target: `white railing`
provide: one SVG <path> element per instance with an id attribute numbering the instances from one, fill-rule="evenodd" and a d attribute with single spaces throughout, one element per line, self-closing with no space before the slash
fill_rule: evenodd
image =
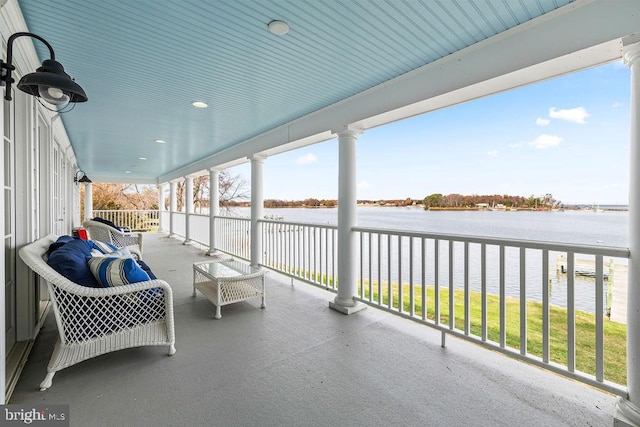
<path id="1" fill-rule="evenodd" d="M 249 260 L 250 258 L 251 220 L 247 218 L 216 216 L 214 217 L 216 238 L 216 249 L 242 259 Z"/>
<path id="2" fill-rule="evenodd" d="M 169 231 L 170 223 L 170 212 L 165 210 L 161 211 L 160 210 L 159 216 L 161 220 L 162 224 L 162 228 L 161 231 Z"/>
<path id="3" fill-rule="evenodd" d="M 194 213 L 189 215 L 190 236 L 189 237 L 192 241 L 208 246 L 209 244 L 209 227 L 210 219 L 208 214 L 198 214 Z"/>
<path id="4" fill-rule="evenodd" d="M 186 237 L 186 214 L 183 212 L 173 212 L 171 213 L 173 220 L 173 231 L 172 229 L 173 234 L 182 237 Z"/>
<path id="5" fill-rule="evenodd" d="M 357 298 L 365 303 L 440 330 L 443 346 L 448 333 L 616 394 L 625 395 L 627 389 L 609 379 L 611 351 L 606 347 L 605 324 L 613 283 L 625 282 L 629 253 L 628 248 L 620 248 L 414 232 L 358 227 L 353 227 L 358 239 L 359 256 L 355 260 L 359 274 Z M 337 226 L 266 220 L 260 220 L 264 266 L 291 277 L 335 292 L 337 288 Z M 251 221 L 247 218 L 215 216 L 216 249 L 245 260 L 250 260 Z M 209 215 L 193 214 L 189 216 L 191 240 L 205 245 L 209 244 Z M 174 213 L 174 234 L 185 236 L 185 213 Z M 161 212 L 168 228 L 169 213 Z M 577 353 L 590 352 L 588 357 L 575 357 Z"/>
<path id="6" fill-rule="evenodd" d="M 439 329 L 442 333 L 443 346 L 447 334 L 458 336 L 616 394 L 624 395 L 627 390 L 605 378 L 605 280 L 609 266 L 622 265 L 625 271 L 629 249 L 452 235 L 419 233 L 355 227 L 354 231 L 359 234 L 359 298 L 366 303 Z M 592 306 L 593 326 L 576 328 L 577 315 L 584 315 L 577 307 L 577 294 L 582 296 L 579 303 Z M 589 366 L 576 366 L 576 348 L 593 348 Z M 580 279 L 585 272 L 578 271 L 578 267 L 592 269 L 589 279 Z M 578 280 L 589 281 L 578 289 Z M 559 328 L 561 332 L 558 337 L 550 332 Z"/>
<path id="7" fill-rule="evenodd" d="M 133 231 L 157 231 L 158 229 L 159 221 L 158 210 L 93 210 L 93 216 L 106 219 L 114 223 L 120 227 L 126 227 Z"/>
<path id="8" fill-rule="evenodd" d="M 265 220 L 261 220 L 263 253 L 263 265 L 286 275 L 335 291 L 337 287 L 334 279 L 337 275 L 337 226 L 310 224 Z"/>

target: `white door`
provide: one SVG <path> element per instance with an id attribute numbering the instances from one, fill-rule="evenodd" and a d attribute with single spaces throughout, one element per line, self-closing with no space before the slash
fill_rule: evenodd
<path id="1" fill-rule="evenodd" d="M 52 232 L 57 235 L 63 234 L 63 227 L 64 217 L 63 208 L 64 204 L 63 195 L 63 187 L 64 183 L 63 170 L 64 157 L 58 145 L 54 143 L 52 157 L 53 161 L 52 168 L 52 207 L 51 217 L 52 215 Z"/>
<path id="2" fill-rule="evenodd" d="M 30 215 L 31 233 L 28 237 L 28 241 L 34 241 L 44 236 L 44 233 L 41 233 L 40 212 L 40 143 L 36 138 L 36 141 L 31 140 L 31 149 L 29 154 L 30 176 L 30 201 L 29 205 L 30 209 Z"/>
<path id="3" fill-rule="evenodd" d="M 53 212 L 50 194 L 52 186 L 52 176 L 50 172 L 52 164 L 50 164 L 51 150 L 51 143 L 50 128 L 44 117 L 38 114 L 37 129 L 37 149 L 34 150 L 34 171 L 36 173 L 34 182 L 37 189 L 34 193 L 34 199 L 38 201 L 35 205 L 33 214 L 38 225 L 38 238 L 43 237 L 50 233 L 54 232 L 51 212 Z M 48 294 L 44 281 L 40 281 L 35 293 L 37 317 L 41 314 L 44 308 L 44 303 L 48 298 Z"/>
<path id="4" fill-rule="evenodd" d="M 3 186 L 4 208 L 4 224 L 5 272 L 5 344 L 6 354 L 9 354 L 16 341 L 16 289 L 15 272 L 16 261 L 15 238 L 15 207 L 14 174 L 15 166 L 13 141 L 14 133 L 14 103 L 4 100 L 4 132 L 3 139 L 4 161 Z"/>
<path id="5" fill-rule="evenodd" d="M 39 193 L 38 195 L 39 201 L 38 205 L 40 210 L 38 218 L 40 234 L 40 238 L 54 231 L 51 225 L 51 206 L 50 191 L 52 178 L 49 173 L 51 167 L 49 163 L 51 144 L 49 143 L 50 137 L 49 126 L 43 117 L 38 115 L 38 140 L 39 152 L 38 173 Z"/>

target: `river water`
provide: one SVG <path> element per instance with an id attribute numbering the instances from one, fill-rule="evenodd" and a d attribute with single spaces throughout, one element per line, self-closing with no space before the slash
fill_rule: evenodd
<path id="1" fill-rule="evenodd" d="M 423 232 L 466 235 L 577 244 L 628 247 L 628 211 L 612 211 L 572 210 L 544 212 L 528 211 L 427 211 L 417 207 L 382 207 L 364 206 L 357 209 L 358 226 Z M 280 217 L 285 221 L 318 224 L 337 224 L 337 209 L 284 208 L 280 209 L 265 209 L 265 215 Z M 540 253 L 527 255 L 527 283 L 527 299 L 540 301 L 542 297 Z M 576 309 L 593 312 L 595 307 L 594 279 L 576 275 L 575 291 Z M 507 247 L 506 254 L 507 295 L 519 296 L 519 254 L 517 249 Z M 566 275 L 551 274 L 551 304 L 566 306 Z M 479 290 L 480 263 L 479 246 L 470 250 L 470 278 L 472 290 Z M 487 272 L 488 292 L 499 293 L 499 280 L 497 268 L 490 267 Z M 455 269 L 453 273 L 456 288 L 462 287 L 462 263 L 454 259 Z M 487 249 L 489 265 L 497 265 L 497 247 Z M 448 286 L 448 273 L 445 268 L 441 268 L 439 282 L 441 286 Z M 447 266 L 448 250 L 441 248 L 440 262 Z M 249 208 L 234 210 L 234 215 L 249 216 Z M 434 283 L 433 271 L 427 274 L 427 283 Z M 454 250 L 454 258 L 462 257 L 462 248 Z M 550 261 L 554 268 L 557 254 L 550 254 Z M 374 267 L 372 281 L 377 279 Z M 627 260 L 615 260 L 617 264 Z M 403 278 L 409 277 L 405 270 Z"/>
<path id="2" fill-rule="evenodd" d="M 416 207 L 385 207 L 363 206 L 357 209 L 357 221 L 359 226 L 428 232 L 492 237 L 511 238 L 552 242 L 628 247 L 628 211 L 610 211 L 596 212 L 591 210 L 539 211 L 429 211 Z M 286 221 L 337 225 L 337 209 L 282 208 L 284 209 L 264 209 L 265 215 L 281 216 Z M 249 216 L 249 209 L 238 209 L 241 216 Z"/>

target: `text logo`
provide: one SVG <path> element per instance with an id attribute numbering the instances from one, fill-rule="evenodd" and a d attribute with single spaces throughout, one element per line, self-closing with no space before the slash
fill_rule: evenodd
<path id="1" fill-rule="evenodd" d="M 69 427 L 69 405 L 0 405 L 1 410 L 0 415 L 0 427 L 7 426 L 18 426 L 57 427 Z"/>

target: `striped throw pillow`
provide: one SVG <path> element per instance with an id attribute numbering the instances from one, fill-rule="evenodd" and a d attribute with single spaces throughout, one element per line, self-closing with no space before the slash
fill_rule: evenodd
<path id="1" fill-rule="evenodd" d="M 108 254 L 118 250 L 118 248 L 114 245 L 108 242 L 104 242 L 93 240 L 88 241 L 89 246 L 90 245 L 92 250 L 96 250 L 103 254 Z"/>
<path id="2" fill-rule="evenodd" d="M 111 287 L 146 281 L 150 280 L 149 275 L 138 265 L 134 259 L 130 258 L 96 257 L 92 257 L 88 262 L 89 267 L 96 280 L 104 287 Z"/>

